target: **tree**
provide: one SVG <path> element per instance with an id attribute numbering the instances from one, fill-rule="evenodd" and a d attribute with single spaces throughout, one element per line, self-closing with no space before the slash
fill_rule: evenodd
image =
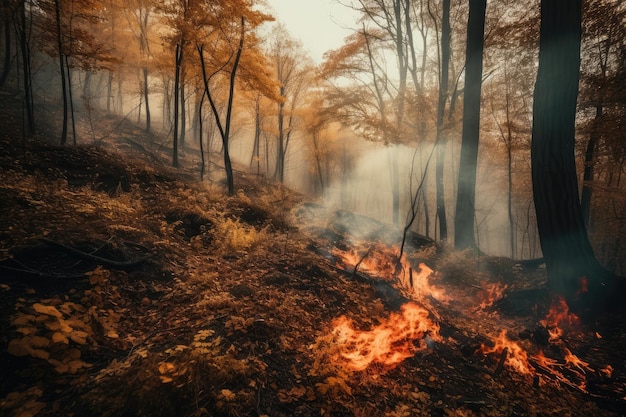
<path id="1" fill-rule="evenodd" d="M 271 45 L 267 54 L 275 69 L 279 88 L 278 94 L 281 99 L 277 103 L 277 140 L 275 171 L 274 178 L 283 183 L 286 158 L 290 140 L 295 129 L 297 120 L 296 109 L 302 103 L 304 92 L 312 66 L 302 50 L 302 44 L 288 37 L 286 30 L 283 25 L 277 25 L 271 33 Z"/>
<path id="2" fill-rule="evenodd" d="M 551 291 L 563 295 L 571 308 L 584 312 L 599 308 L 600 295 L 606 295 L 611 283 L 609 276 L 597 262 L 586 232 L 579 197 L 574 151 L 575 124 L 579 77 L 581 34 L 581 0 L 542 0 L 539 52 L 539 64 L 534 94 L 531 157 L 533 191 L 539 236 L 548 274 L 548 285 Z"/>
<path id="3" fill-rule="evenodd" d="M 480 128 L 480 113 L 481 101 L 482 69 L 486 0 L 469 0 L 469 9 L 466 52 L 466 67 L 463 118 L 463 127 L 457 197 L 455 216 L 455 247 L 459 249 L 476 248 L 474 233 L 475 200 L 476 177 Z"/>
<path id="4" fill-rule="evenodd" d="M 440 76 L 437 108 L 436 135 L 435 145 L 437 149 L 436 160 L 436 204 L 437 216 L 439 223 L 440 239 L 444 241 L 447 240 L 447 223 L 444 193 L 444 167 L 446 140 L 442 134 L 446 102 L 448 95 L 449 73 L 450 49 L 450 0 L 444 0 L 442 8 L 441 51 Z"/>

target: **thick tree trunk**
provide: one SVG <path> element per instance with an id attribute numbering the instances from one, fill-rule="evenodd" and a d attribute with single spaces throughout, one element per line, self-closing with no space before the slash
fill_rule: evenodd
<path id="1" fill-rule="evenodd" d="M 481 92 L 482 80 L 482 66 L 486 4 L 486 0 L 469 0 L 469 11 L 466 54 L 466 67 L 462 139 L 455 219 L 455 247 L 459 249 L 476 248 L 474 233 L 475 207 L 475 193 L 480 123 Z"/>
<path id="2" fill-rule="evenodd" d="M 436 133 L 436 170 L 435 174 L 436 188 L 436 202 L 437 216 L 439 223 L 440 239 L 443 241 L 447 240 L 447 223 L 445 203 L 444 176 L 444 169 L 446 140 L 443 134 L 443 125 L 446 101 L 448 96 L 449 74 L 450 48 L 450 38 L 451 34 L 450 21 L 450 0 L 443 0 L 442 10 L 441 65 L 437 110 Z"/>
<path id="3" fill-rule="evenodd" d="M 7 79 L 10 72 L 11 62 L 11 29 L 10 20 L 3 21 L 4 29 L 4 37 L 5 43 L 4 54 L 4 61 L 2 73 L 0 76 L 0 88 L 2 88 Z"/>
<path id="4" fill-rule="evenodd" d="M 539 64 L 534 96 L 531 153 L 533 191 L 539 236 L 548 274 L 548 285 L 552 291 L 563 295 L 570 306 L 580 312 L 597 307 L 598 293 L 605 294 L 608 277 L 595 258 L 584 224 L 579 197 L 574 151 L 575 123 L 580 61 L 581 27 L 581 0 L 541 0 L 541 22 Z"/>

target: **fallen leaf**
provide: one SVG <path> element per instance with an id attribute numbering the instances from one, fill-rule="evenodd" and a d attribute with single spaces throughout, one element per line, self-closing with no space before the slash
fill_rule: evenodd
<path id="1" fill-rule="evenodd" d="M 33 307 L 36 312 L 50 316 L 53 316 L 61 319 L 62 315 L 54 306 L 46 306 L 42 304 L 38 303 L 34 303 Z"/>

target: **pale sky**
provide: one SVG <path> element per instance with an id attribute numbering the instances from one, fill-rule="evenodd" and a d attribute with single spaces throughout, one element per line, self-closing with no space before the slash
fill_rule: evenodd
<path id="1" fill-rule="evenodd" d="M 343 45 L 343 39 L 352 32 L 350 28 L 355 28 L 355 13 L 350 9 L 340 4 L 335 0 L 266 0 L 270 8 L 270 14 L 274 15 L 278 21 L 285 25 L 293 38 L 302 42 L 305 50 L 309 52 L 314 61 L 319 64 L 322 60 L 323 53 L 330 49 L 336 49 Z"/>

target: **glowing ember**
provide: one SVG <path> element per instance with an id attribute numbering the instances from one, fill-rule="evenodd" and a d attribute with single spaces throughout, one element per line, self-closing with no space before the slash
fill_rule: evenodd
<path id="1" fill-rule="evenodd" d="M 479 307 L 480 309 L 484 309 L 491 306 L 494 303 L 503 297 L 505 291 L 508 287 L 508 285 L 500 283 L 496 283 L 488 284 L 482 281 L 481 286 L 482 288 L 479 294 L 479 298 L 481 301 Z"/>
<path id="2" fill-rule="evenodd" d="M 374 363 L 389 367 L 393 367 L 405 359 L 411 357 L 418 351 L 426 348 L 426 342 L 424 338 L 428 337 L 434 340 L 440 340 L 438 324 L 429 319 L 429 311 L 413 303 L 408 303 L 402 306 L 401 313 L 392 313 L 387 320 L 369 331 L 360 331 L 355 329 L 351 320 L 343 316 L 335 320 L 333 333 L 340 348 L 340 359 L 345 361 L 350 369 L 357 371 L 363 370 Z M 419 340 L 417 347 L 415 342 Z"/>
<path id="3" fill-rule="evenodd" d="M 566 330 L 571 330 L 580 324 L 579 318 L 574 314 L 569 312 L 569 308 L 564 298 L 558 295 L 554 300 L 546 317 L 539 322 L 548 330 L 549 336 L 549 342 L 555 342 L 562 337 Z"/>
<path id="4" fill-rule="evenodd" d="M 493 353 L 501 355 L 506 347 L 508 350 L 507 356 L 504 364 L 521 374 L 533 374 L 532 367 L 529 363 L 526 351 L 517 344 L 517 343 L 510 340 L 506 337 L 506 330 L 502 330 L 498 337 L 493 340 L 495 344 L 492 348 L 481 344 L 480 352 L 484 354 L 489 354 Z"/>

